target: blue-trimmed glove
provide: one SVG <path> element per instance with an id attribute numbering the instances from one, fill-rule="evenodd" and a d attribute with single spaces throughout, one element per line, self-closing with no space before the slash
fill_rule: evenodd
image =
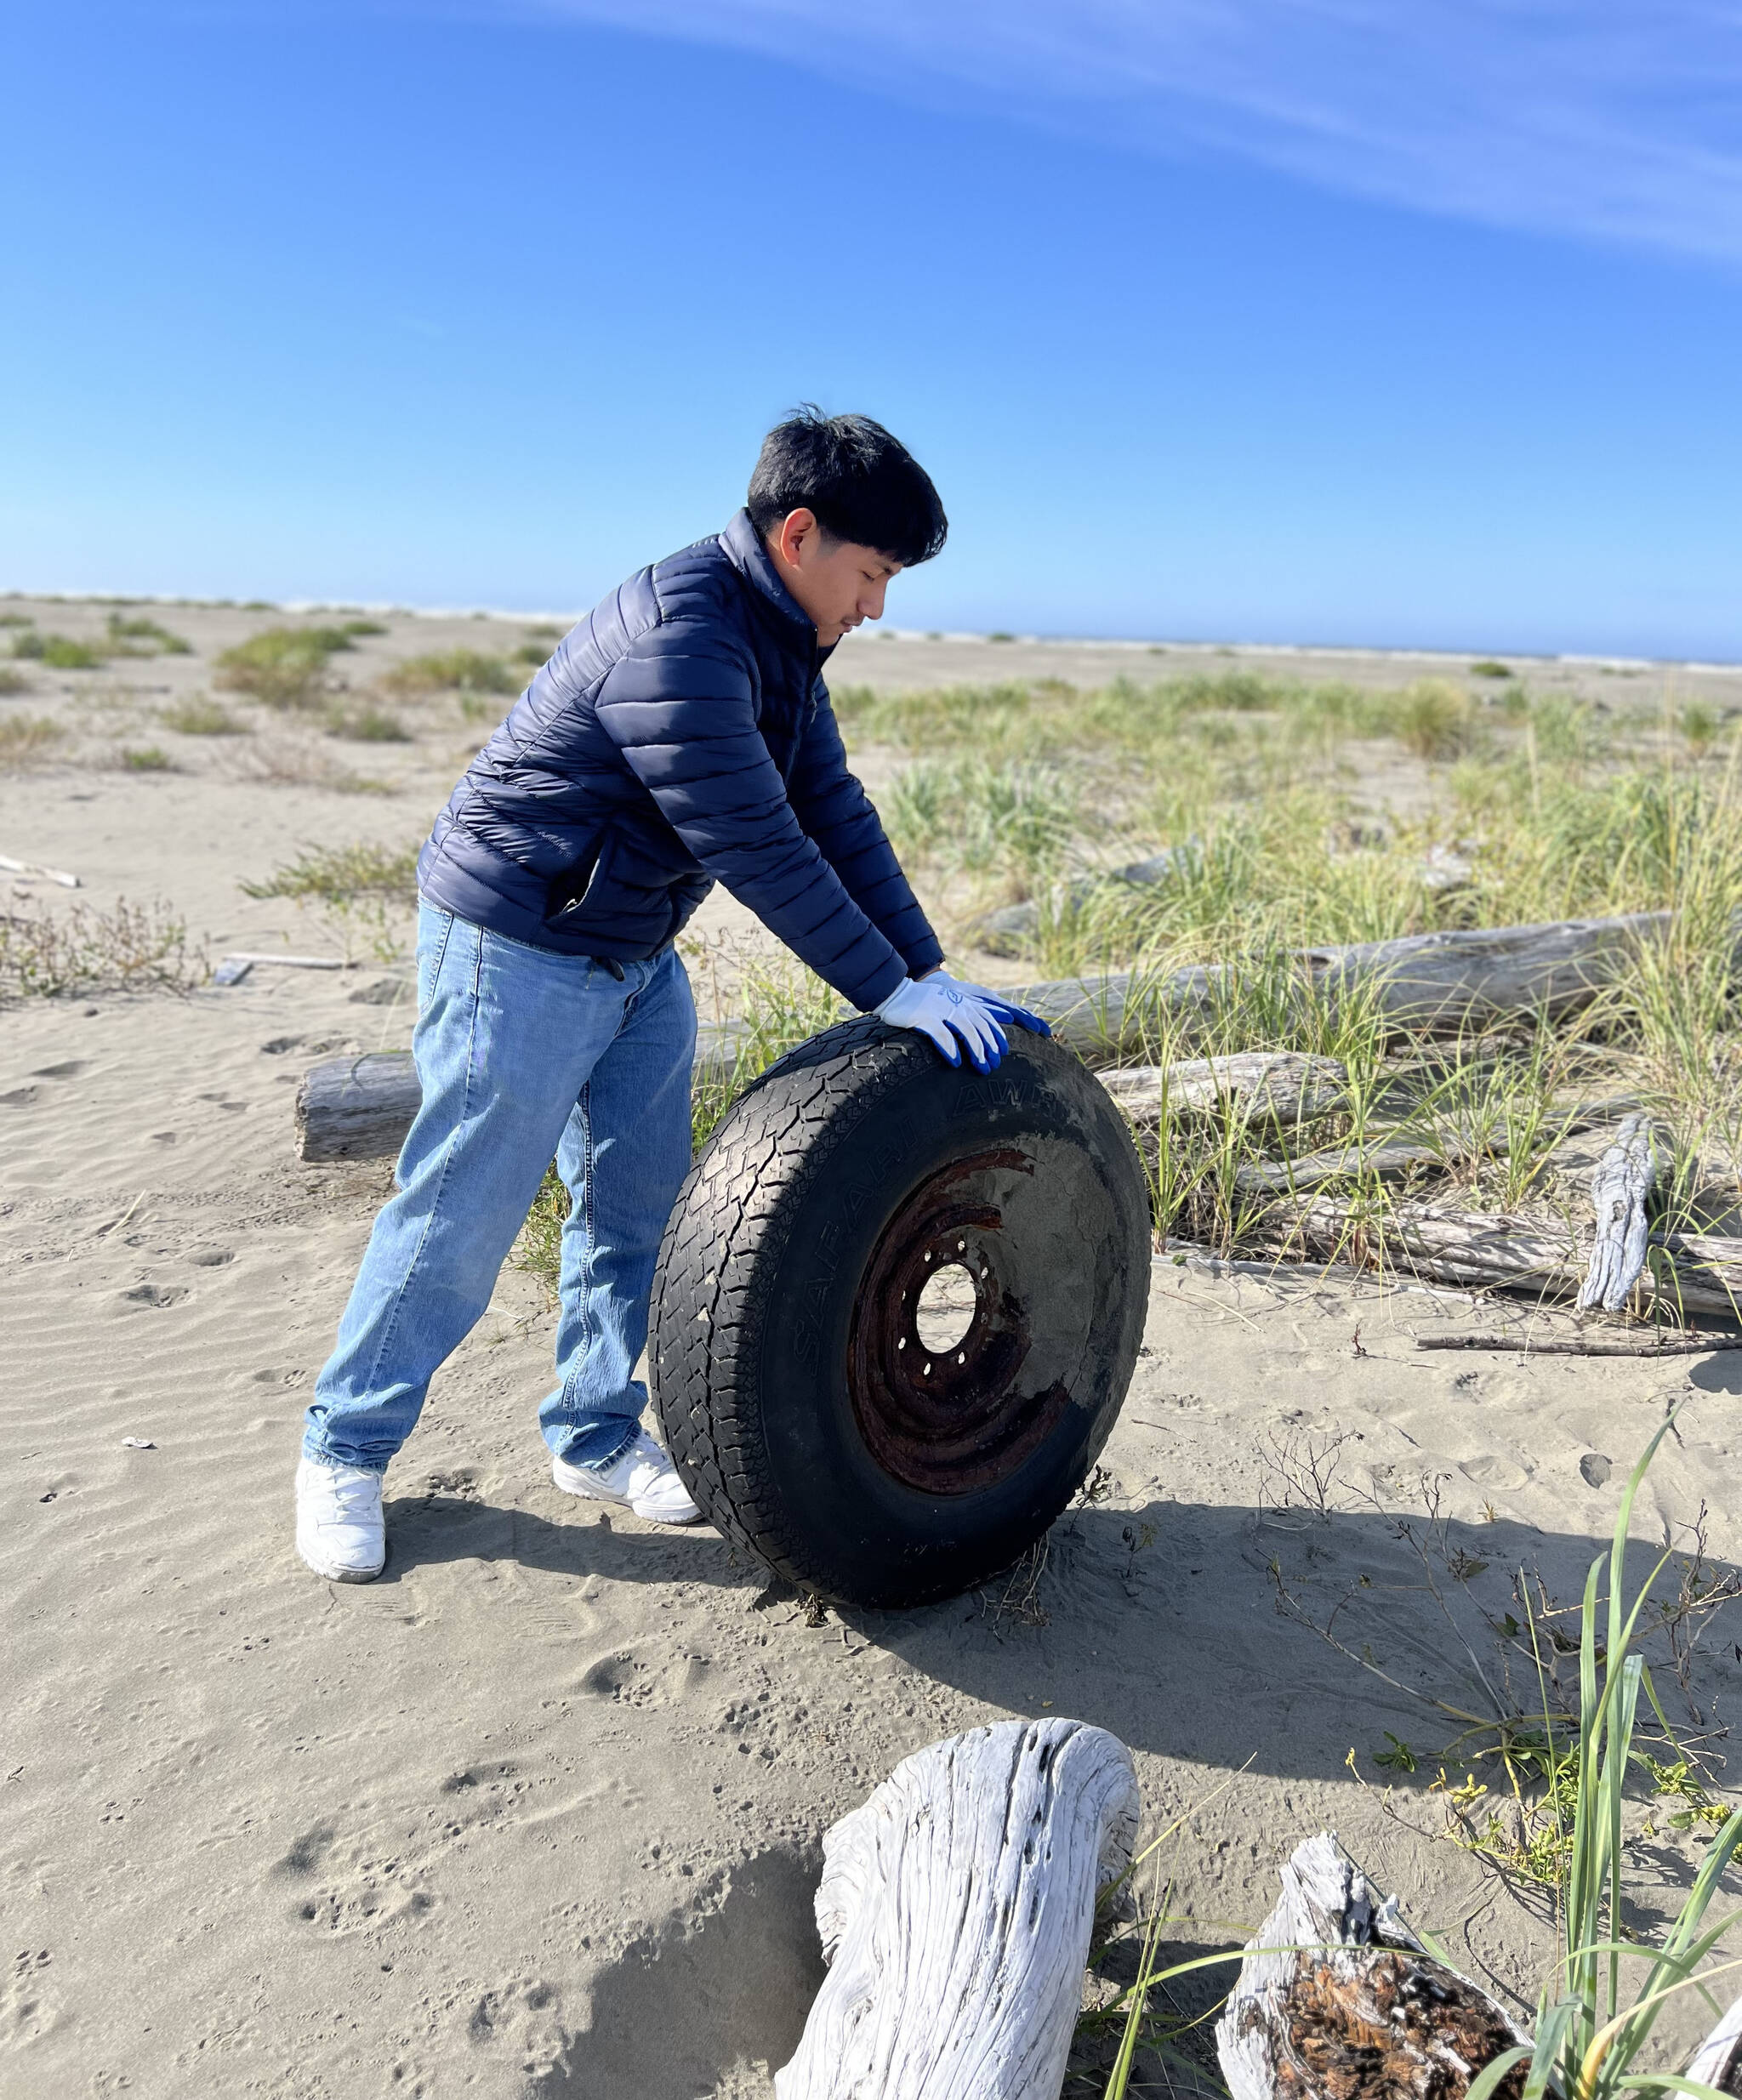
<path id="1" fill-rule="evenodd" d="M 1050 1024 L 1040 1016 L 1010 1001 L 995 990 L 965 981 L 954 979 L 941 966 L 918 981 L 924 984 L 942 980 L 984 1003 L 1002 1023 L 1020 1027 L 1029 1032 L 1050 1037 L 1051 1033 Z"/>
<path id="2" fill-rule="evenodd" d="M 951 1067 L 959 1066 L 963 1048 L 976 1072 L 987 1073 L 999 1064 L 1008 1040 L 989 995 L 959 984 L 939 971 L 923 980 L 905 979 L 874 1011 L 887 1023 L 925 1033 Z"/>

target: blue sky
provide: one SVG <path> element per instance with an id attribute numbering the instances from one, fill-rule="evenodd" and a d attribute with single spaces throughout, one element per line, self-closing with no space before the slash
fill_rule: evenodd
<path id="1" fill-rule="evenodd" d="M 24 2 L 9 23 L 0 163 L 9 228 L 0 341 L 0 587 L 572 607 L 730 515 L 765 426 L 797 399 L 868 410 L 899 432 L 935 474 L 953 519 L 948 550 L 891 593 L 896 625 L 1130 635 L 1742 657 L 1742 10 L 1693 0 L 892 0 L 865 14 L 821 0 L 563 0 L 451 6 Z"/>

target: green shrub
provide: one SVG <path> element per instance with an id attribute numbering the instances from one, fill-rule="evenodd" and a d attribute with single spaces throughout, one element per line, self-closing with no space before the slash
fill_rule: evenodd
<path id="1" fill-rule="evenodd" d="M 37 762 L 49 748 L 61 740 L 65 732 L 60 725 L 48 718 L 26 715 L 0 717 L 0 770 L 22 771 Z"/>
<path id="2" fill-rule="evenodd" d="M 1392 714 L 1393 734 L 1415 755 L 1431 760 L 1454 757 L 1468 749 L 1473 739 L 1475 717 L 1467 695 L 1448 680 L 1425 678 L 1409 686 L 1395 701 Z"/>
<path id="3" fill-rule="evenodd" d="M 1696 753 L 1705 751 L 1718 737 L 1722 721 L 1715 709 L 1704 703 L 1689 703 L 1682 709 L 1680 718 L 1681 731 L 1689 745 Z"/>
<path id="4" fill-rule="evenodd" d="M 28 627 L 34 624 L 34 617 L 14 612 L 0 613 L 0 628 L 14 627 Z"/>
<path id="5" fill-rule="evenodd" d="M 1511 678 L 1513 674 L 1509 666 L 1497 659 L 1485 658 L 1473 661 L 1469 667 L 1472 675 L 1493 680 L 1505 680 Z"/>
<path id="6" fill-rule="evenodd" d="M 428 653 L 403 661 L 384 674 L 379 681 L 384 690 L 407 698 L 424 697 L 441 691 L 505 694 L 518 690 L 518 682 L 501 658 L 461 646 L 448 651 Z"/>
<path id="7" fill-rule="evenodd" d="M 277 628 L 266 629 L 222 652 L 217 660 L 217 683 L 225 689 L 243 692 L 281 709 L 310 709 L 320 705 L 327 697 L 330 656 L 351 648 L 350 638 L 342 628 Z"/>
<path id="8" fill-rule="evenodd" d="M 160 711 L 159 718 L 168 728 L 179 734 L 195 736 L 233 736 L 250 733 L 249 726 L 208 695 L 196 695 Z"/>
<path id="9" fill-rule="evenodd" d="M 110 614 L 107 623 L 109 635 L 119 654 L 191 654 L 191 644 L 149 617 L 122 618 L 118 614 Z M 152 646 L 139 647 L 141 643 Z"/>
<path id="10" fill-rule="evenodd" d="M 209 972 L 202 950 L 189 948 L 185 923 L 161 901 L 136 907 L 122 899 L 108 912 L 77 903 L 65 910 L 38 903 L 32 910 L 0 915 L 0 998 L 59 995 L 106 990 L 187 992 L 203 982 Z"/>
<path id="11" fill-rule="evenodd" d="M 244 894 L 255 898 L 317 899 L 328 904 L 349 904 L 367 897 L 413 903 L 416 897 L 416 865 L 420 845 L 396 850 L 360 842 L 338 848 L 306 848 L 295 862 L 278 867 L 265 881 L 241 883 Z"/>
<path id="12" fill-rule="evenodd" d="M 23 674 L 9 667 L 0 667 L 0 695 L 15 695 L 30 689 L 30 681 Z"/>
<path id="13" fill-rule="evenodd" d="M 177 770 L 170 756 L 159 747 L 151 746 L 139 748 L 123 747 L 118 754 L 122 770 L 136 772 L 165 772 Z"/>
<path id="14" fill-rule="evenodd" d="M 366 704 L 352 710 L 335 709 L 328 718 L 328 733 L 347 740 L 381 743 L 406 743 L 413 740 L 397 716 L 373 705 Z"/>
<path id="15" fill-rule="evenodd" d="M 341 630 L 347 637 L 355 638 L 375 636 L 387 634 L 390 630 L 384 623 L 367 618 L 356 618 L 344 622 Z"/>
<path id="16" fill-rule="evenodd" d="M 39 660 L 49 668 L 63 669 L 83 669 L 99 668 L 105 658 L 91 646 L 52 633 L 44 634 L 33 630 L 20 633 L 14 643 L 14 657 Z"/>

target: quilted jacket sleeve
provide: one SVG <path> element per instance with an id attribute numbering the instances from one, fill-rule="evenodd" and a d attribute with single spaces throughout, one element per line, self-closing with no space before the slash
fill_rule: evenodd
<path id="1" fill-rule="evenodd" d="M 888 996 L 908 973 L 902 956 L 859 906 L 796 816 L 780 774 L 755 724 L 750 667 L 715 626 L 675 620 L 653 629 L 612 669 L 595 700 L 596 717 L 696 860 L 749 908 L 809 966 L 854 1004 L 866 1011 Z"/>
<path id="2" fill-rule="evenodd" d="M 942 948 L 888 841 L 875 808 L 849 765 L 836 718 L 825 692 L 819 686 L 820 703 L 800 750 L 788 792 L 800 825 L 834 868 L 850 895 L 904 959 L 908 975 L 917 978 L 942 965 Z"/>

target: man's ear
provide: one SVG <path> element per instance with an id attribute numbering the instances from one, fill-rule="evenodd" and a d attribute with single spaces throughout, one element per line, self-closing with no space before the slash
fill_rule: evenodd
<path id="1" fill-rule="evenodd" d="M 801 566 L 806 547 L 820 528 L 815 513 L 807 508 L 800 507 L 788 513 L 782 521 L 775 536 L 776 549 L 781 559 L 788 566 L 795 567 Z"/>

